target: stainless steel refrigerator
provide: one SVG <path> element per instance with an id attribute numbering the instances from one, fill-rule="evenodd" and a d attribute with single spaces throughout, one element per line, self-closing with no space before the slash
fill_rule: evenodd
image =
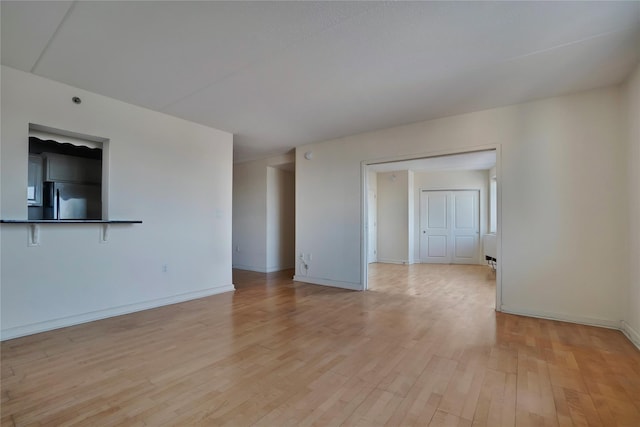
<path id="1" fill-rule="evenodd" d="M 43 189 L 43 208 L 44 219 L 65 220 L 100 219 L 102 215 L 101 198 L 101 185 L 88 185 L 71 183 L 45 182 Z"/>

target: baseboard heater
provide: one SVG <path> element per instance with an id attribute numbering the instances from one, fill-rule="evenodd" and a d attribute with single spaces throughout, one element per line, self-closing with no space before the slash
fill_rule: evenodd
<path id="1" fill-rule="evenodd" d="M 489 266 L 491 266 L 494 271 L 497 265 L 497 253 L 496 238 L 496 234 L 487 234 L 483 236 L 483 248 L 484 252 L 485 260 Z"/>

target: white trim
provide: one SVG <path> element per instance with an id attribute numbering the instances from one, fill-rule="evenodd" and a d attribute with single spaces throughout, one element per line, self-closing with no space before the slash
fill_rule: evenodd
<path id="1" fill-rule="evenodd" d="M 266 268 L 262 267 L 257 267 L 242 265 L 238 265 L 234 264 L 233 266 L 232 264 L 232 269 L 235 269 L 244 270 L 262 273 L 266 273 L 268 272 Z"/>
<path id="2" fill-rule="evenodd" d="M 290 265 L 292 266 L 277 266 L 267 267 L 266 272 L 269 273 L 282 271 L 292 269 L 296 268 L 295 267 L 295 265 Z"/>
<path id="3" fill-rule="evenodd" d="M 590 326 L 595 326 L 613 329 L 620 330 L 620 321 L 594 318 L 581 316 L 577 316 L 559 313 L 539 311 L 504 305 L 501 308 L 504 313 L 519 315 L 530 317 L 567 322 L 572 323 Z"/>
<path id="4" fill-rule="evenodd" d="M 316 278 L 297 275 L 294 275 L 293 280 L 295 281 L 307 283 L 332 287 L 350 290 L 360 291 L 363 290 L 362 286 L 358 283 L 339 281 L 332 280 L 330 279 Z"/>
<path id="5" fill-rule="evenodd" d="M 623 321 L 621 321 L 621 330 L 626 337 L 640 350 L 640 332 L 631 327 L 627 322 Z"/>
<path id="6" fill-rule="evenodd" d="M 378 258 L 377 263 L 397 264 L 401 264 L 410 265 L 411 263 L 407 260 L 401 260 L 382 258 Z"/>
<path id="7" fill-rule="evenodd" d="M 434 150 L 427 152 L 397 156 L 392 156 L 368 160 L 361 162 L 365 165 L 371 165 L 383 163 L 389 163 L 410 160 L 444 156 L 477 152 L 484 151 L 495 150 L 500 145 L 492 144 L 486 144 L 488 145 L 471 146 L 467 147 L 440 149 L 442 150 Z"/>
<path id="8" fill-rule="evenodd" d="M 496 277 L 496 290 L 495 303 L 496 311 L 502 311 L 502 291 L 503 287 L 502 278 L 502 199 L 502 166 L 501 162 L 502 146 L 498 144 L 495 146 L 496 154 L 496 196 L 497 200 L 496 225 L 496 250 L 497 254 Z"/>
<path id="9" fill-rule="evenodd" d="M 262 273 L 269 273 L 287 270 L 296 268 L 294 265 L 290 266 L 276 266 L 264 268 L 262 267 L 256 267 L 250 266 L 240 265 L 232 264 L 232 269 L 244 270 Z"/>
<path id="10" fill-rule="evenodd" d="M 368 191 L 369 187 L 368 176 L 368 163 L 365 161 L 361 161 L 361 204 L 360 245 L 360 290 L 368 290 L 368 268 L 369 264 L 368 259 L 368 236 L 369 232 L 368 223 Z M 379 260 L 377 253 L 375 258 Z M 379 249 L 379 246 L 375 249 Z"/>
<path id="11" fill-rule="evenodd" d="M 4 329 L 0 332 L 2 341 L 47 331 L 76 325 L 145 310 L 178 303 L 201 298 L 226 292 L 235 291 L 235 286 L 232 284 L 177 295 L 168 297 L 101 310 L 61 318 L 27 325 Z"/>
<path id="12" fill-rule="evenodd" d="M 104 143 L 109 142 L 109 138 L 108 138 L 70 131 L 53 127 L 42 125 L 35 123 L 29 123 L 28 127 L 29 131 L 29 135 L 31 135 L 32 131 L 36 134 L 40 133 L 45 134 L 46 137 L 50 137 L 57 138 L 61 136 L 63 137 L 72 138 L 76 142 L 80 142 L 84 143 L 88 141 L 100 143 Z"/>

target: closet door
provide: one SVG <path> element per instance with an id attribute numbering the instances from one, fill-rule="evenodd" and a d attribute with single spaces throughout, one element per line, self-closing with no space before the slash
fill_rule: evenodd
<path id="1" fill-rule="evenodd" d="M 479 194 L 478 190 L 457 191 L 422 191 L 420 198 L 420 258 L 422 263 L 445 263 L 474 264 L 478 263 L 479 243 Z"/>
<path id="2" fill-rule="evenodd" d="M 422 262 L 429 263 L 450 263 L 451 256 L 450 243 L 451 226 L 450 215 L 450 192 L 444 191 L 422 191 L 420 199 L 420 222 L 421 226 L 420 243 L 420 257 Z"/>
<path id="3" fill-rule="evenodd" d="M 464 264 L 474 264 L 478 262 L 479 244 L 479 191 L 451 191 L 452 218 L 451 235 L 452 257 L 451 263 Z"/>

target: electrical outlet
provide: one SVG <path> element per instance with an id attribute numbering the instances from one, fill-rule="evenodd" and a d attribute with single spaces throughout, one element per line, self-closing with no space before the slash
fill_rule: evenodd
<path id="1" fill-rule="evenodd" d="M 310 253 L 308 254 L 307 255 L 307 259 L 308 261 L 312 261 L 312 254 Z"/>
<path id="2" fill-rule="evenodd" d="M 236 252 L 240 252 L 240 248 L 239 245 L 236 245 Z"/>
<path id="3" fill-rule="evenodd" d="M 298 260 L 298 261 L 301 265 L 302 269 L 303 267 L 305 271 L 307 271 L 309 267 L 307 263 L 306 261 L 305 263 L 305 254 L 302 252 L 300 252 L 300 256 Z"/>
<path id="4" fill-rule="evenodd" d="M 163 264 L 162 267 L 162 271 L 163 273 L 167 273 L 168 271 L 168 266 L 167 264 Z"/>

